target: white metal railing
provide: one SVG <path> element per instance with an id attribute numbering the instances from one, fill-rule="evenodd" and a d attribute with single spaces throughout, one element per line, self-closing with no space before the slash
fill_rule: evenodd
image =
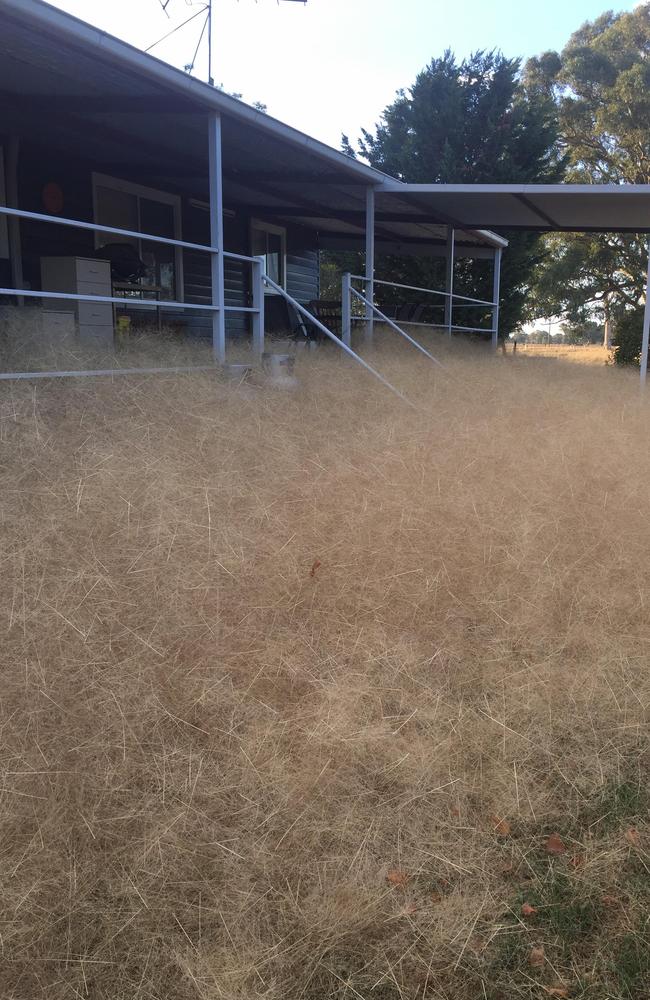
<path id="1" fill-rule="evenodd" d="M 136 300 L 126 296 L 89 295 L 76 292 L 59 292 L 19 287 L 0 287 L 0 296 L 11 297 L 21 300 L 27 298 L 58 301 L 88 302 L 133 308 L 151 307 L 158 310 L 167 309 L 208 313 L 214 316 L 219 312 L 251 314 L 254 352 L 262 355 L 264 340 L 264 301 L 262 279 L 265 259 L 221 250 L 217 247 L 147 233 L 62 217 L 27 211 L 0 205 L 0 216 L 31 222 L 43 223 L 161 244 L 180 250 L 189 250 L 209 254 L 213 260 L 217 255 L 252 265 L 253 306 L 226 305 L 224 301 L 224 289 L 212 289 L 212 303 L 193 303 L 174 299 L 144 298 Z M 101 373 L 124 373 L 126 369 L 115 369 Z M 142 286 L 142 292 L 146 293 L 146 286 Z M 38 373 L 22 373 L 36 376 Z"/>
<path id="2" fill-rule="evenodd" d="M 412 291 L 444 299 L 440 304 L 434 303 L 432 308 L 445 308 L 446 317 L 444 323 L 401 320 L 405 325 L 426 327 L 436 329 L 445 329 L 450 336 L 454 332 L 470 332 L 491 334 L 494 343 L 497 334 L 499 306 L 498 297 L 498 283 L 495 281 L 495 299 L 490 301 L 437 289 L 432 289 L 373 278 L 371 282 L 373 286 L 379 285 L 396 289 Z M 343 337 L 349 336 L 352 322 L 367 322 L 367 316 L 353 316 L 348 303 L 346 307 L 346 299 L 356 292 L 352 284 L 353 280 L 367 285 L 371 280 L 361 275 L 343 274 L 342 291 L 343 302 L 342 313 L 344 319 L 343 328 Z M 453 310 L 460 308 L 476 308 L 482 306 L 491 311 L 491 327 L 465 326 L 453 323 Z M 376 306 L 364 299 L 368 306 L 377 311 Z M 404 331 L 398 327 L 399 332 L 404 336 Z M 389 318 L 383 313 L 385 323 Z"/>
<path id="3" fill-rule="evenodd" d="M 428 351 L 417 341 L 402 329 L 391 319 L 382 312 L 378 307 L 359 292 L 350 286 L 350 292 L 370 310 L 377 314 L 381 321 L 384 322 L 414 346 L 439 367 L 444 367 L 441 362 Z"/>
<path id="4" fill-rule="evenodd" d="M 78 219 L 69 219 L 56 215 L 45 215 L 39 212 L 27 212 L 21 209 L 0 205 L 0 214 L 12 218 L 23 219 L 28 222 L 43 222 L 58 226 L 63 226 L 132 239 L 144 240 L 149 243 L 160 243 L 182 250 L 192 250 L 214 256 L 219 253 L 230 259 L 250 263 L 254 270 L 260 267 L 260 258 L 222 251 L 218 247 L 160 236 L 131 229 L 120 229 L 114 226 L 103 226 L 93 222 L 83 222 Z M 107 303 L 122 306 L 135 304 L 128 297 L 109 295 L 85 295 L 74 292 L 37 291 L 30 288 L 0 288 L 0 295 L 37 299 L 63 299 L 67 301 Z M 157 309 L 167 309 L 200 310 L 212 313 L 219 312 L 222 306 L 214 302 L 198 304 L 193 302 L 183 302 L 173 299 L 145 299 L 136 302 L 143 302 Z M 223 305 L 223 312 L 243 312 L 259 316 L 263 306 L 263 298 L 261 304 L 254 302 L 253 306 L 231 306 Z M 259 340 L 259 333 L 254 328 L 259 325 L 254 323 L 253 341 Z M 253 276 L 253 289 L 257 282 Z"/>
<path id="5" fill-rule="evenodd" d="M 286 300 L 298 313 L 304 317 L 349 356 L 370 373 L 388 389 L 411 407 L 415 408 L 414 404 L 409 400 L 379 372 L 361 357 L 345 342 L 330 330 L 301 304 L 286 292 L 286 290 L 276 283 L 266 275 L 263 275 L 263 282 Z"/>

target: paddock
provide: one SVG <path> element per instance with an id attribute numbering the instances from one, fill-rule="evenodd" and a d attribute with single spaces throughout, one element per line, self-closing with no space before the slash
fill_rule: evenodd
<path id="1" fill-rule="evenodd" d="M 444 996 L 537 997 L 552 990 L 617 995 L 646 983 L 647 941 L 647 599 L 650 557 L 646 509 L 650 459 L 637 443 L 646 434 L 648 411 L 633 376 L 615 369 L 499 355 L 439 337 L 443 371 L 378 329 L 370 357 L 418 406 L 409 408 L 331 347 L 297 360 L 298 386 L 290 391 L 256 382 L 234 385 L 215 372 L 0 383 L 3 517 L 3 696 L 0 702 L 2 875 L 0 993 L 21 1000 L 36 997 L 290 998 Z"/>

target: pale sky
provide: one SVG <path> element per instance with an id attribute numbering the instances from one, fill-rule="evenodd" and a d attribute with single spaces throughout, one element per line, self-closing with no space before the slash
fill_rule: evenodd
<path id="1" fill-rule="evenodd" d="M 571 33 L 586 20 L 592 20 L 607 9 L 630 10 L 637 4 L 603 0 L 363 0 L 308 0 L 307 4 L 270 0 L 215 0 L 214 77 L 228 91 L 242 92 L 245 101 L 264 101 L 271 115 L 338 148 L 342 131 L 354 139 L 363 127 L 372 127 L 399 87 L 409 87 L 419 70 L 448 47 L 461 56 L 479 49 L 500 48 L 507 56 L 529 56 L 551 48 L 561 48 Z M 192 14 L 199 0 L 169 0 L 170 20 L 164 15 L 160 0 L 50 0 L 54 5 L 144 49 Z M 191 61 L 203 19 L 199 17 L 152 53 L 181 68 Z M 206 60 L 197 62 L 195 76 L 207 78 Z"/>

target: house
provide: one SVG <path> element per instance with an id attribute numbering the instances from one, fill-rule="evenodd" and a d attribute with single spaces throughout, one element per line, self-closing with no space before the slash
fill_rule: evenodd
<path id="1" fill-rule="evenodd" d="M 460 256 L 495 259 L 495 291 L 501 252 L 507 241 L 489 232 L 459 225 L 441 209 L 432 212 L 391 178 L 71 16 L 39 0 L 0 0 L 0 297 L 44 308 L 58 308 L 65 291 L 82 299 L 62 299 L 66 308 L 77 309 L 79 322 L 111 336 L 114 299 L 138 309 L 159 312 L 191 332 L 212 336 L 217 359 L 224 360 L 227 339 L 253 332 L 261 345 L 260 317 L 263 311 L 267 330 L 279 321 L 290 325 L 297 317 L 276 296 L 304 307 L 319 298 L 319 251 L 325 248 L 366 251 L 365 299 L 373 300 L 374 254 L 436 254 L 447 258 L 447 296 L 441 298 L 440 326 L 463 326 L 452 314 L 453 260 Z M 82 263 L 116 253 L 116 242 L 144 263 L 142 274 L 117 281 L 113 270 Z M 254 271 L 262 257 L 266 279 L 262 310 Z M 487 332 L 496 336 L 498 306 L 484 305 L 492 312 Z"/>

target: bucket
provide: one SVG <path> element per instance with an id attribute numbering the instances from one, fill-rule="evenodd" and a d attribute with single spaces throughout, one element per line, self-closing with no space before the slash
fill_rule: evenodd
<path id="1" fill-rule="evenodd" d="M 287 354 L 278 354 L 265 352 L 262 357 L 262 361 L 264 369 L 267 373 L 273 377 L 285 377 L 293 375 L 295 363 L 295 356 Z"/>
<path id="2" fill-rule="evenodd" d="M 263 353 L 262 358 L 262 362 L 263 368 L 267 375 L 270 384 L 280 388 L 294 388 L 299 384 L 293 373 L 295 364 L 295 356 L 286 354 Z"/>

